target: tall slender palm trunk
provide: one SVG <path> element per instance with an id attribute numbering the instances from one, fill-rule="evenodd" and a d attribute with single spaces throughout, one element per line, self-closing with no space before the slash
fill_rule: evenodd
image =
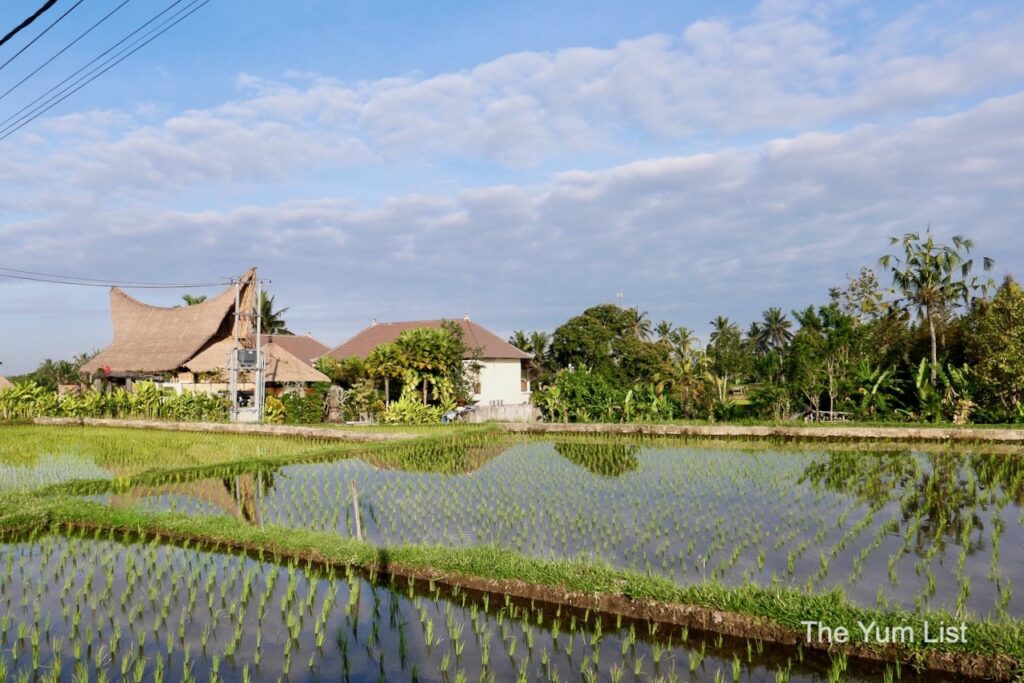
<path id="1" fill-rule="evenodd" d="M 937 339 L 934 319 L 931 307 L 928 307 L 926 312 L 929 323 L 931 350 L 931 361 L 930 376 L 933 389 L 936 385 L 937 379 Z"/>

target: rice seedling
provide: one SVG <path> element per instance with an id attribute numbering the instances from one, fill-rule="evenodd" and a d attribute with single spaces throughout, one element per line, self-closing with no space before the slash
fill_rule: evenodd
<path id="1" fill-rule="evenodd" d="M 985 520 L 993 514 L 979 505 L 983 498 L 1017 508 L 1009 494 L 1015 476 L 985 460 L 986 476 L 972 475 L 976 500 L 943 514 L 950 470 L 970 473 L 980 467 L 970 458 L 949 453 L 857 454 L 803 451 L 700 449 L 650 445 L 531 442 L 510 446 L 499 440 L 472 475 L 376 468 L 360 458 L 291 466 L 259 475 L 274 487 L 257 491 L 242 506 L 267 523 L 355 535 L 355 530 L 338 511 L 352 507 L 351 484 L 359 491 L 363 536 L 383 546 L 416 542 L 443 545 L 495 544 L 539 557 L 591 557 L 626 568 L 664 575 L 684 583 L 715 578 L 736 585 L 777 580 L 784 584 L 822 589 L 847 584 L 850 596 L 866 605 L 878 604 L 877 584 L 860 578 L 879 563 L 887 568 L 891 586 L 902 589 L 886 597 L 903 608 L 915 604 L 955 608 L 955 600 L 937 603 L 927 572 L 951 572 L 938 551 L 949 543 L 958 544 L 962 559 L 951 576 L 957 580 L 981 560 L 988 560 L 990 581 L 1000 565 L 1023 559 L 1015 548 L 1013 557 L 1000 558 L 998 541 L 990 541 L 993 553 L 984 559 L 974 552 L 965 519 Z M 449 462 L 454 458 L 438 447 L 404 448 L 409 460 Z M 1004 609 L 1012 615 L 1014 605 L 979 604 L 968 594 L 967 607 L 978 613 Z M 895 472 L 907 483 L 886 488 L 879 484 Z M 241 475 L 233 490 L 250 490 L 251 475 Z M 864 462 L 866 483 L 848 484 Z M 912 567 L 899 562 L 907 553 L 918 559 Z M 991 534 L 996 540 L 1004 532 L 996 523 Z M 388 468 L 406 456 L 391 454 Z M 160 507 L 160 502 L 143 498 L 143 505 Z M 956 525 L 941 521 L 958 514 Z"/>

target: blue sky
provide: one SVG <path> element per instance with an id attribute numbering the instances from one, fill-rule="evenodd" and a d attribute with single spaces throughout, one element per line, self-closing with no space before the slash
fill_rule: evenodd
<path id="1" fill-rule="evenodd" d="M 210 2 L 189 18 L 68 100 L 0 143 L 0 267 L 120 280 L 213 281 L 259 265 L 294 329 L 336 344 L 371 321 L 470 315 L 497 332 L 551 328 L 586 307 L 624 294 L 623 302 L 706 335 L 711 317 L 726 314 L 744 326 L 771 305 L 791 309 L 826 301 L 828 289 L 884 253 L 888 236 L 930 225 L 943 237 L 959 232 L 975 238 L 979 253 L 996 257 L 998 275 L 1023 271 L 1024 143 L 1024 6 L 1018 2 L 902 3 L 769 1 L 760 3 L 581 2 Z M 0 372 L 12 374 L 110 342 L 106 291 L 0 280 Z M 0 103 L 1 121 L 171 2 L 133 2 Z M 119 3 L 87 0 L 0 73 L 0 94 Z M 0 49 L 0 64 L 73 3 L 61 0 L 41 20 Z M 12 27 L 40 3 L 18 0 L 0 6 L 0 27 Z M 181 292 L 130 291 L 153 304 L 171 304 Z"/>

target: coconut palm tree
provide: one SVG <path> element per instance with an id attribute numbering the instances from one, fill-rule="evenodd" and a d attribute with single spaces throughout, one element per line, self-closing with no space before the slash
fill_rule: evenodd
<path id="1" fill-rule="evenodd" d="M 521 350 L 529 352 L 530 341 L 525 331 L 521 330 L 515 330 L 508 340 L 508 343 Z"/>
<path id="2" fill-rule="evenodd" d="M 529 346 L 528 351 L 534 355 L 534 361 L 538 366 L 543 365 L 547 357 L 548 348 L 550 344 L 550 335 L 542 331 L 533 331 L 529 337 Z"/>
<path id="3" fill-rule="evenodd" d="M 903 309 L 915 309 L 919 319 L 927 323 L 930 337 L 931 382 L 934 387 L 937 380 L 937 325 L 942 314 L 961 303 L 968 304 L 976 293 L 983 295 L 995 284 L 990 280 L 981 283 L 977 277 L 971 277 L 974 261 L 969 255 L 975 244 L 959 235 L 952 236 L 952 246 L 936 242 L 929 226 L 923 238 L 916 232 L 907 233 L 902 237 L 890 237 L 890 245 L 899 245 L 903 253 L 887 254 L 880 259 L 881 266 L 890 270 L 893 285 L 889 292 L 900 294 L 896 303 Z M 991 258 L 983 257 L 982 269 L 989 272 L 995 263 Z"/>
<path id="4" fill-rule="evenodd" d="M 641 311 L 636 307 L 632 307 L 626 310 L 629 316 L 628 321 L 628 328 L 635 338 L 642 340 L 648 340 L 652 332 L 652 327 L 647 311 Z"/>
<path id="5" fill-rule="evenodd" d="M 261 291 L 260 296 L 261 331 L 265 334 L 292 335 L 293 333 L 288 329 L 287 324 L 282 315 L 290 309 L 287 307 L 274 311 L 274 296 L 268 295 L 266 291 Z"/>
<path id="6" fill-rule="evenodd" d="M 673 329 L 673 325 L 668 321 L 662 320 L 654 328 L 656 334 L 660 343 L 669 344 Z"/>
<path id="7" fill-rule="evenodd" d="M 187 306 L 195 305 L 203 302 L 207 300 L 207 295 L 194 295 L 186 294 L 181 297 Z"/>
<path id="8" fill-rule="evenodd" d="M 778 350 L 784 348 L 793 338 L 792 323 L 778 307 L 773 307 L 763 312 L 763 323 L 757 324 L 759 335 L 759 346 L 767 350 Z"/>
<path id="9" fill-rule="evenodd" d="M 709 340 L 713 346 L 724 335 L 730 333 L 739 333 L 739 327 L 726 316 L 718 315 L 710 323 L 712 327 L 712 331 Z"/>
<path id="10" fill-rule="evenodd" d="M 685 361 L 690 359 L 693 349 L 697 342 L 697 340 L 693 333 L 689 328 L 681 326 L 673 330 L 669 337 L 669 341 L 672 347 L 673 352 L 680 361 Z"/>

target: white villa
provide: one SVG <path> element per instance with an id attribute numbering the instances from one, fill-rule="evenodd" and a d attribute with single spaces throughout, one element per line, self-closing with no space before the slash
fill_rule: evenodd
<path id="1" fill-rule="evenodd" d="M 533 356 L 513 346 L 466 316 L 452 321 L 460 325 L 463 332 L 463 341 L 470 350 L 465 358 L 472 359 L 478 350 L 481 355 L 476 359 L 480 367 L 473 397 L 479 407 L 529 405 L 531 390 L 528 379 L 527 366 Z M 443 320 L 423 320 L 383 323 L 375 322 L 326 354 L 339 360 L 351 357 L 365 358 L 379 345 L 395 341 L 401 332 L 418 328 L 440 328 Z"/>

